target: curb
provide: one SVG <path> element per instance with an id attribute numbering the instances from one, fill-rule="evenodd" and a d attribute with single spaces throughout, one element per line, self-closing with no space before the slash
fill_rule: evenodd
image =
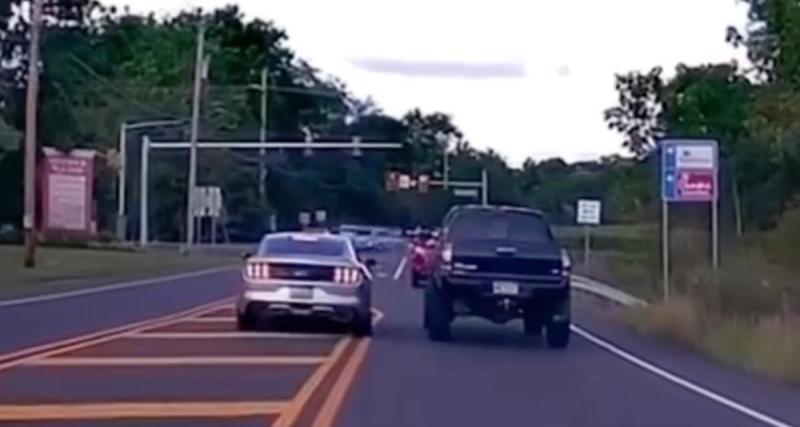
<path id="1" fill-rule="evenodd" d="M 622 291 L 612 286 L 606 284 L 583 276 L 572 275 L 572 285 L 573 289 L 596 296 L 626 307 L 644 306 L 648 305 L 647 302 Z"/>

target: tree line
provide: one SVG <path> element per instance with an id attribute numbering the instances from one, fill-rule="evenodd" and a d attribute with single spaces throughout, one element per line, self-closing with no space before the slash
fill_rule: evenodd
<path id="1" fill-rule="evenodd" d="M 672 79 L 665 78 L 661 69 L 621 74 L 615 79 L 620 102 L 605 113 L 609 126 L 621 132 L 632 157 L 610 156 L 594 161 L 569 163 L 561 159 L 529 160 L 515 169 L 497 151 L 476 149 L 447 114 L 413 110 L 398 118 L 383 112 L 375 100 L 355 97 L 343 81 L 312 66 L 288 46 L 288 34 L 274 22 L 245 18 L 235 5 L 208 11 L 188 10 L 166 17 L 137 14 L 89 0 L 46 0 L 40 100 L 40 145 L 95 148 L 113 159 L 121 123 L 189 116 L 197 25 L 205 22 L 210 58 L 208 83 L 203 88 L 201 140 L 258 140 L 261 110 L 259 76 L 263 68 L 269 69 L 267 139 L 303 141 L 303 128 L 327 140 L 402 141 L 404 149 L 354 155 L 345 151 L 270 151 L 267 156 L 266 196 L 258 194 L 259 153 L 239 150 L 201 151 L 197 182 L 224 188 L 228 223 L 234 235 L 250 239 L 263 231 L 272 213 L 283 226 L 295 223 L 299 211 L 325 208 L 335 221 L 410 225 L 436 222 L 451 204 L 468 201 L 436 189 L 427 194 L 385 191 L 385 174 L 391 170 L 441 177 L 445 149 L 451 161 L 451 179 L 479 179 L 481 169 L 489 171 L 491 202 L 536 207 L 558 224 L 572 223 L 576 198 L 585 197 L 603 199 L 605 221 L 615 223 L 651 221 L 657 211 L 657 139 L 665 135 L 715 137 L 721 142 L 725 191 L 739 228 L 770 226 L 795 199 L 800 182 L 800 159 L 793 112 L 797 107 L 800 46 L 791 23 L 800 16 L 792 0 L 751 0 L 751 32 L 728 31 L 729 41 L 747 49 L 755 67 L 749 70 L 730 63 L 679 67 Z M 22 137 L 27 64 L 28 0 L 0 1 L 0 36 L 3 63 L 0 81 L 0 182 L 4 203 L 0 205 L 0 224 L 20 224 L 22 204 Z M 151 217 L 156 238 L 180 239 L 184 218 L 187 154 L 179 151 L 154 154 L 151 169 Z M 113 162 L 100 169 L 97 208 L 101 229 L 114 230 L 116 173 Z M 146 133 L 154 140 L 188 140 L 187 125 L 128 133 L 128 139 L 135 142 Z M 130 206 L 137 204 L 137 144 L 129 145 Z"/>

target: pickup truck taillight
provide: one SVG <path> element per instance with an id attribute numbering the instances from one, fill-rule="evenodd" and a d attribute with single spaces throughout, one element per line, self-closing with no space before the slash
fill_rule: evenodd
<path id="1" fill-rule="evenodd" d="M 248 262 L 245 267 L 244 275 L 246 279 L 261 280 L 269 279 L 270 275 L 269 272 L 269 265 L 264 262 Z"/>
<path id="2" fill-rule="evenodd" d="M 441 253 L 442 259 L 442 260 L 445 264 L 449 264 L 452 263 L 453 257 L 453 247 L 451 243 L 447 243 L 444 247 Z"/>

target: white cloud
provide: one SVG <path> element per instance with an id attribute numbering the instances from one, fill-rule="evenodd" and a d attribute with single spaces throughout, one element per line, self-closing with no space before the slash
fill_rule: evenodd
<path id="1" fill-rule="evenodd" d="M 670 72 L 678 62 L 697 64 L 743 57 L 724 42 L 725 27 L 744 23 L 745 9 L 734 0 L 566 0 L 555 1 L 479 0 L 474 1 L 442 0 L 369 1 L 363 0 L 239 0 L 239 6 L 250 16 L 274 21 L 288 31 L 291 47 L 317 67 L 344 79 L 358 96 L 373 96 L 389 113 L 400 114 L 416 106 L 426 111 L 439 110 L 450 113 L 476 147 L 494 147 L 517 165 L 529 156 L 540 158 L 557 154 L 568 159 L 584 159 L 619 151 L 621 137 L 606 129 L 602 111 L 615 103 L 614 73 L 660 65 Z M 466 79 L 459 77 L 406 75 L 372 71 L 352 62 L 354 58 L 372 58 L 394 63 L 519 64 L 525 75 L 511 79 Z M 167 12 L 194 6 L 208 8 L 224 5 L 226 0 L 136 0 L 133 10 Z"/>

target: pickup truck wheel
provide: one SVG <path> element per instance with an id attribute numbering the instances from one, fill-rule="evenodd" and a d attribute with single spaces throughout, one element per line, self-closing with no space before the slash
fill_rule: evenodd
<path id="1" fill-rule="evenodd" d="M 548 346 L 553 349 L 564 349 L 568 346 L 570 338 L 570 322 L 549 322 L 546 327 L 546 339 Z"/>
<path id="2" fill-rule="evenodd" d="M 441 290 L 434 285 L 431 285 L 426 288 L 424 299 L 424 322 L 430 340 L 438 342 L 449 340 L 450 336 L 451 322 L 449 311 L 449 305 L 446 297 Z"/>

